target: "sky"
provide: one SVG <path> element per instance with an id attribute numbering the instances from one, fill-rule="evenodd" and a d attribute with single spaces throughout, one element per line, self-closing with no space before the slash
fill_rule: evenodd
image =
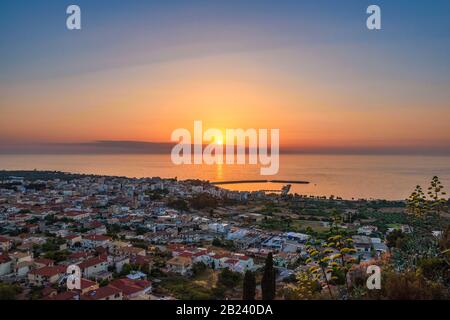
<path id="1" fill-rule="evenodd" d="M 221 0 L 213 1 L 185 0 L 179 1 L 121 0 L 1 0 L 0 5 L 0 152 L 23 145 L 65 145 L 133 141 L 166 143 L 170 141 L 171 132 L 179 127 L 193 130 L 193 120 L 202 120 L 205 128 L 280 128 L 281 146 L 287 149 L 316 151 L 375 150 L 386 152 L 394 150 L 450 153 L 450 0 L 422 1 L 379 1 Z M 80 5 L 82 15 L 82 30 L 70 31 L 66 28 L 66 7 L 71 4 Z M 372 3 L 381 7 L 382 30 L 372 32 L 366 28 L 366 9 Z"/>

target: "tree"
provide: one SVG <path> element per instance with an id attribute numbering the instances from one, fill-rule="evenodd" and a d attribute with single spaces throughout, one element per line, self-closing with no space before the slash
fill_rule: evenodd
<path id="1" fill-rule="evenodd" d="M 439 248 L 440 254 L 445 262 L 450 266 L 450 226 L 447 226 L 447 227 L 444 231 L 439 241 Z"/>
<path id="2" fill-rule="evenodd" d="M 387 242 L 387 246 L 390 248 L 396 248 L 401 249 L 404 247 L 405 243 L 406 239 L 405 241 L 406 235 L 400 230 L 393 230 L 393 231 L 388 234 L 387 234 L 386 238 Z"/>
<path id="3" fill-rule="evenodd" d="M 109 284 L 109 280 L 107 279 L 103 279 L 99 281 L 99 285 L 100 287 L 104 287 L 108 285 Z"/>
<path id="4" fill-rule="evenodd" d="M 7 283 L 0 283 L 0 300 L 16 300 L 17 298 L 17 294 L 20 293 L 20 289 L 18 286 L 6 284 Z"/>
<path id="5" fill-rule="evenodd" d="M 265 263 L 264 271 L 263 276 L 261 281 L 262 297 L 263 300 L 272 300 L 275 298 L 276 294 L 276 286 L 275 271 L 273 267 L 273 256 L 271 252 L 270 252 L 267 257 Z"/>
<path id="6" fill-rule="evenodd" d="M 448 209 L 447 204 L 447 200 L 443 196 L 447 195 L 443 190 L 444 187 L 437 176 L 434 176 L 431 181 L 428 190 L 428 195 L 430 198 L 430 207 L 435 213 L 438 219 L 440 228 L 443 230 L 444 228 L 442 221 L 441 213 L 445 212 Z"/>
<path id="7" fill-rule="evenodd" d="M 201 193 L 201 194 L 194 196 L 190 201 L 190 206 L 194 209 L 199 210 L 207 208 L 216 208 L 218 204 L 218 203 L 217 199 L 213 196 L 207 193 Z"/>
<path id="8" fill-rule="evenodd" d="M 403 273 L 385 272 L 383 278 L 382 293 L 383 297 L 392 300 L 427 300 L 448 299 L 448 293 L 447 289 L 438 283 L 426 280 L 422 275 L 412 271 L 408 271 Z"/>
<path id="9" fill-rule="evenodd" d="M 337 210 L 332 210 L 332 220 L 327 241 L 311 241 L 307 243 L 306 249 L 309 257 L 304 263 L 312 265 L 306 270 L 309 274 L 308 278 L 319 283 L 324 287 L 327 286 L 330 297 L 334 299 L 331 289 L 331 284 L 340 285 L 345 285 L 348 294 L 350 291 L 350 286 L 347 277 L 348 273 L 356 262 L 356 260 L 352 255 L 357 252 L 353 245 L 353 239 L 346 237 L 345 232 L 339 227 L 342 221 L 342 217 Z"/>
<path id="10" fill-rule="evenodd" d="M 222 246 L 222 243 L 220 239 L 216 237 L 215 237 L 212 242 L 212 245 L 218 247 Z"/>
<path id="11" fill-rule="evenodd" d="M 187 211 L 189 210 L 188 205 L 186 201 L 182 199 L 170 199 L 167 205 L 171 208 L 181 211 Z"/>
<path id="12" fill-rule="evenodd" d="M 127 264 L 124 264 L 120 273 L 121 276 L 129 275 L 132 270 L 132 268 L 130 264 L 126 263 Z"/>
<path id="13" fill-rule="evenodd" d="M 243 285 L 243 300 L 255 300 L 256 290 L 256 281 L 254 273 L 250 271 L 246 271 L 244 278 Z"/>
<path id="14" fill-rule="evenodd" d="M 407 205 L 407 212 L 414 216 L 415 217 L 420 219 L 424 219 L 425 218 L 428 211 L 428 207 L 426 198 L 424 193 L 420 185 L 417 185 L 414 190 L 406 201 Z"/>
<path id="15" fill-rule="evenodd" d="M 194 276 L 197 276 L 203 273 L 207 268 L 207 266 L 202 262 L 197 262 L 192 265 L 192 272 Z"/>
<path id="16" fill-rule="evenodd" d="M 221 285 L 229 289 L 237 286 L 241 281 L 241 275 L 240 273 L 231 271 L 229 268 L 224 268 L 219 275 L 218 280 L 218 285 Z"/>
<path id="17" fill-rule="evenodd" d="M 285 295 L 285 298 L 296 300 L 305 300 L 314 299 L 317 294 L 321 292 L 321 287 L 317 279 L 307 272 L 300 272 L 296 274 L 296 285 L 288 285 L 288 290 Z"/>

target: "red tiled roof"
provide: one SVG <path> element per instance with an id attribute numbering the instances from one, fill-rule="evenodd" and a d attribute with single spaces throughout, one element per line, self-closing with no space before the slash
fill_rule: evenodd
<path id="1" fill-rule="evenodd" d="M 133 261 L 134 263 L 139 265 L 143 265 L 149 263 L 151 263 L 153 259 L 151 256 L 145 256 L 135 255 Z"/>
<path id="2" fill-rule="evenodd" d="M 94 221 L 92 222 L 88 225 L 92 228 L 98 228 L 103 226 L 104 225 L 100 222 L 98 221 Z"/>
<path id="3" fill-rule="evenodd" d="M 48 296 L 53 293 L 57 293 L 57 290 L 51 287 L 47 287 L 43 289 L 41 293 L 44 297 Z"/>
<path id="4" fill-rule="evenodd" d="M 34 262 L 40 264 L 44 264 L 45 266 L 49 266 L 54 264 L 54 261 L 50 259 L 40 258 L 36 258 L 38 259 L 34 259 Z"/>
<path id="5" fill-rule="evenodd" d="M 54 276 L 58 274 L 62 274 L 66 272 L 67 267 L 65 266 L 60 266 L 62 265 L 58 266 L 47 266 L 34 270 L 30 271 L 30 274 L 39 275 L 45 277 L 50 277 Z"/>
<path id="6" fill-rule="evenodd" d="M 186 257 L 191 258 L 193 255 L 193 253 L 185 251 L 181 253 L 177 256 L 184 257 Z"/>
<path id="7" fill-rule="evenodd" d="M 3 263 L 5 263 L 11 261 L 11 258 L 6 254 L 0 254 L 0 264 Z"/>
<path id="8" fill-rule="evenodd" d="M 235 264 L 239 262 L 239 260 L 235 259 L 227 259 L 225 262 L 225 263 L 230 264 Z"/>
<path id="9" fill-rule="evenodd" d="M 93 255 L 87 252 L 85 252 L 79 251 L 81 252 L 76 252 L 71 254 L 69 257 L 71 259 L 87 258 L 88 257 Z"/>
<path id="10" fill-rule="evenodd" d="M 64 214 L 65 216 L 74 217 L 82 215 L 89 214 L 85 212 L 71 211 L 72 212 L 67 212 Z"/>
<path id="11" fill-rule="evenodd" d="M 137 280 L 136 282 L 135 280 L 135 284 L 143 288 L 147 288 L 151 286 L 152 284 L 152 282 L 148 280 Z"/>
<path id="12" fill-rule="evenodd" d="M 94 290 L 91 291 L 82 296 L 82 300 L 99 300 L 122 293 L 122 291 L 121 290 L 110 285 Z"/>
<path id="13" fill-rule="evenodd" d="M 81 290 L 83 290 L 92 286 L 97 285 L 97 282 L 88 280 L 83 278 L 80 280 L 81 284 Z"/>
<path id="14" fill-rule="evenodd" d="M 198 252 L 197 252 L 193 254 L 194 257 L 198 257 L 201 256 L 206 255 L 209 253 L 205 250 L 203 250 Z"/>
<path id="15" fill-rule="evenodd" d="M 69 235 L 67 236 L 66 236 L 63 238 L 71 240 L 81 236 L 77 235 Z"/>
<path id="16" fill-rule="evenodd" d="M 67 292 L 63 292 L 55 296 L 51 297 L 47 297 L 42 300 L 60 300 L 58 301 L 67 300 L 78 300 L 78 294 L 77 292 L 65 291 Z"/>
<path id="17" fill-rule="evenodd" d="M 225 254 L 216 254 L 212 257 L 215 259 L 230 258 L 229 255 Z"/>
<path id="18" fill-rule="evenodd" d="M 103 263 L 107 261 L 107 257 L 105 256 L 99 256 L 97 257 L 91 258 L 86 260 L 79 264 L 80 269 L 85 269 L 89 267 Z"/>
<path id="19" fill-rule="evenodd" d="M 85 239 L 93 241 L 111 241 L 112 239 L 111 237 L 102 235 L 87 235 L 83 237 Z"/>
<path id="20" fill-rule="evenodd" d="M 110 285 L 118 289 L 123 292 L 124 295 L 130 295 L 143 291 L 143 287 L 137 285 L 133 280 L 127 279 L 118 279 L 111 282 Z"/>

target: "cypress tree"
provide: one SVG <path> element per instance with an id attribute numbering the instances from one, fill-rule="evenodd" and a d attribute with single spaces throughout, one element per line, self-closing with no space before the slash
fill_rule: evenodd
<path id="1" fill-rule="evenodd" d="M 255 300 L 256 290 L 256 281 L 254 273 L 250 271 L 246 271 L 244 278 L 243 285 L 243 300 Z"/>
<path id="2" fill-rule="evenodd" d="M 273 300 L 275 297 L 276 286 L 275 281 L 276 281 L 275 276 L 275 272 L 273 266 L 273 258 L 272 253 L 269 253 L 266 259 L 264 270 L 264 272 L 261 283 L 262 293 L 262 299 L 265 300 Z"/>

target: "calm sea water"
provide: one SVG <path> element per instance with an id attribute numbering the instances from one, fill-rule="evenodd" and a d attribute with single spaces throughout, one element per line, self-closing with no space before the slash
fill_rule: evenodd
<path id="1" fill-rule="evenodd" d="M 282 155 L 280 161 L 280 172 L 275 176 L 265 177 L 259 176 L 259 167 L 254 165 L 224 165 L 176 166 L 171 163 L 169 155 L 0 155 L 0 169 L 7 170 L 29 169 L 48 170 L 57 170 L 69 172 L 136 177 L 151 177 L 156 176 L 182 179 L 195 178 L 215 181 L 251 179 L 266 179 L 305 180 L 310 181 L 310 185 L 294 185 L 292 191 L 300 194 L 317 195 L 333 195 L 347 198 L 405 199 L 418 183 L 426 188 L 433 175 L 438 175 L 445 186 L 450 187 L 450 157 L 420 156 L 377 156 L 331 155 Z M 240 184 L 238 185 L 227 185 L 226 188 L 237 190 L 279 189 L 282 185 L 276 184 Z"/>

